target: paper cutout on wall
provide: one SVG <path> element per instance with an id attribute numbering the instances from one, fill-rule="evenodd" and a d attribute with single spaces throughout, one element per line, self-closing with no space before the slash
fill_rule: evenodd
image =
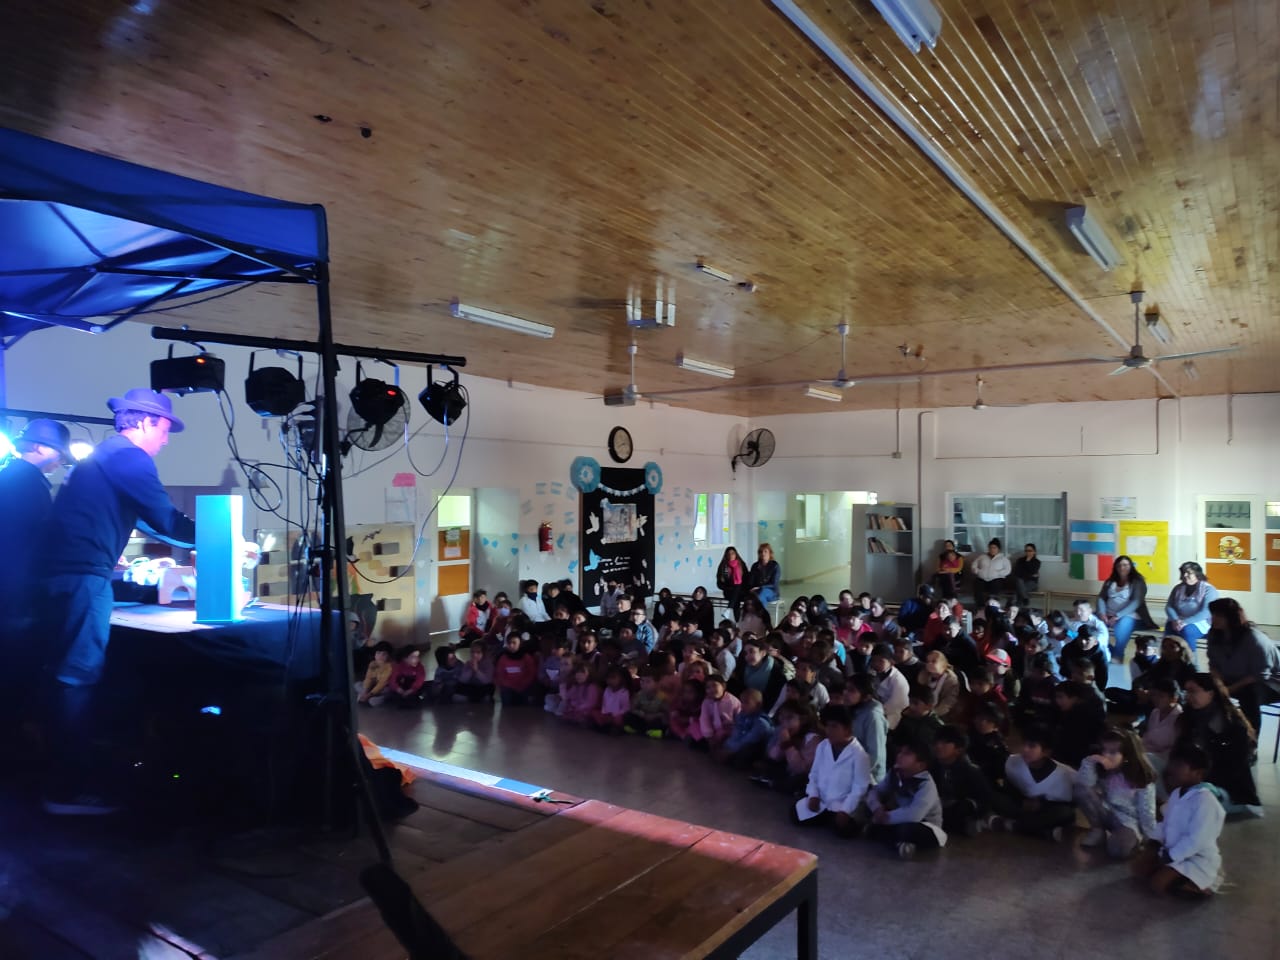
<path id="1" fill-rule="evenodd" d="M 1164 584 L 1173 582 L 1170 567 L 1168 521 L 1121 520 L 1119 524 L 1119 539 L 1121 552 L 1130 556 L 1137 570 L 1149 583 Z"/>

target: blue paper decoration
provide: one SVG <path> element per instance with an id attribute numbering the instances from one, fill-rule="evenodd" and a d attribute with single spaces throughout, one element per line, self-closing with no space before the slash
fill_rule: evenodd
<path id="1" fill-rule="evenodd" d="M 599 486 L 601 471 L 598 461 L 593 458 L 583 456 L 575 458 L 571 465 L 570 472 L 570 479 L 573 487 L 583 493 L 593 492 Z"/>
<path id="2" fill-rule="evenodd" d="M 647 462 L 644 467 L 644 480 L 646 490 L 652 495 L 656 495 L 662 490 L 663 480 L 662 470 L 656 462 Z"/>

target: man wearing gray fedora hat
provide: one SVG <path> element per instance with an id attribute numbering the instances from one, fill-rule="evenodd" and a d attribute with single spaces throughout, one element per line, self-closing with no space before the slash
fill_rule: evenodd
<path id="1" fill-rule="evenodd" d="M 55 641 L 53 665 L 55 678 L 52 768 L 56 778 L 49 785 L 44 808 L 52 814 L 91 814 L 112 812 L 115 808 L 95 786 L 77 781 L 85 765 L 77 760 L 88 739 L 94 694 L 105 664 L 113 599 L 110 577 L 135 527 L 151 536 L 179 546 L 194 546 L 196 524 L 174 506 L 159 477 L 153 460 L 174 433 L 182 432 L 184 424 L 173 412 L 169 396 L 140 387 L 107 401 L 115 417 L 116 434 L 103 441 L 71 474 L 54 501 L 42 559 L 46 608 L 52 619 L 51 633 Z"/>
<path id="2" fill-rule="evenodd" d="M 70 434 L 66 426 L 50 419 L 31 419 L 15 440 L 16 455 L 0 464 L 0 562 L 4 563 L 0 582 L 0 737 L 12 742 L 11 733 L 20 718 L 31 679 L 39 666 L 33 634 L 35 612 L 34 591 L 37 580 L 32 560 L 53 506 L 51 476 L 62 464 L 70 462 Z"/>

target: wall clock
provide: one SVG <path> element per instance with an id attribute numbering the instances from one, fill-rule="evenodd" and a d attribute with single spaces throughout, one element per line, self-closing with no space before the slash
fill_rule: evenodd
<path id="1" fill-rule="evenodd" d="M 632 457 L 634 450 L 632 438 L 628 430 L 621 426 L 615 426 L 609 434 L 608 443 L 608 451 L 612 459 L 618 463 L 625 463 Z"/>

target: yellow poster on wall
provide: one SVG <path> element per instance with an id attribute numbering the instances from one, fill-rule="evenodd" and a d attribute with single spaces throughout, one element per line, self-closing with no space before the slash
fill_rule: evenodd
<path id="1" fill-rule="evenodd" d="M 1119 525 L 1119 547 L 1116 554 L 1126 554 L 1131 557 L 1136 569 L 1149 583 L 1160 584 L 1172 583 L 1169 564 L 1168 521 L 1120 520 Z"/>

